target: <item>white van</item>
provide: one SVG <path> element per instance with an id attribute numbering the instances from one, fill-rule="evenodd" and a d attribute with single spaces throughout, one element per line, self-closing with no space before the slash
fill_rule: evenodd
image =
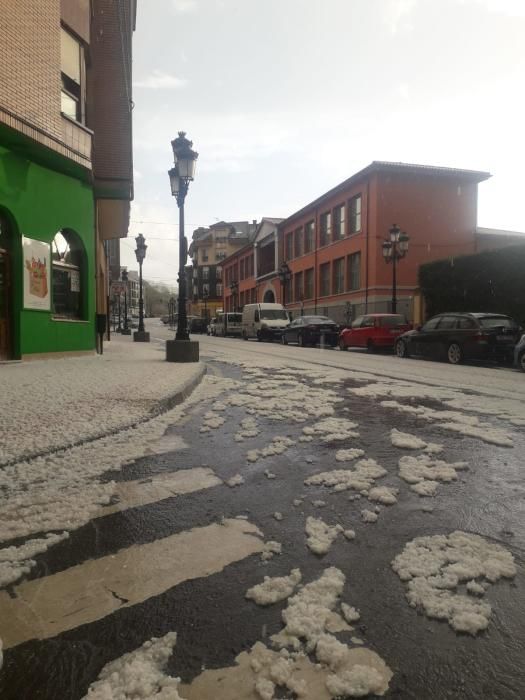
<path id="1" fill-rule="evenodd" d="M 221 337 L 232 336 L 236 336 L 240 337 L 242 332 L 242 314 L 238 312 L 227 312 L 218 314 L 215 326 L 215 335 Z"/>
<path id="2" fill-rule="evenodd" d="M 242 335 L 243 339 L 256 338 L 260 341 L 267 340 L 280 339 L 282 331 L 289 323 L 289 318 L 287 312 L 281 304 L 273 303 L 259 303 L 255 304 L 248 304 L 244 306 L 242 314 Z"/>

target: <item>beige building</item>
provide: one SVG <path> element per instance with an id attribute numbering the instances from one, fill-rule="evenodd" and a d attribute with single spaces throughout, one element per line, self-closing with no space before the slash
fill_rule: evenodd
<path id="1" fill-rule="evenodd" d="M 191 286 L 188 290 L 188 313 L 192 315 L 213 317 L 223 305 L 223 285 L 222 262 L 229 256 L 252 241 L 257 227 L 257 221 L 226 222 L 222 221 L 205 228 L 200 228 L 194 231 L 189 251 L 189 255 L 192 260 L 191 277 Z"/>

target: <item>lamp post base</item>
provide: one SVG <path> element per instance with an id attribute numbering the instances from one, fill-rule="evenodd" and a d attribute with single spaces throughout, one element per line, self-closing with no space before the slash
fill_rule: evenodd
<path id="1" fill-rule="evenodd" d="M 166 342 L 166 361 L 171 362 L 178 362 L 182 363 L 197 362 L 199 361 L 199 344 L 197 341 L 185 340 L 170 340 Z"/>
<path id="2" fill-rule="evenodd" d="M 122 329 L 121 332 L 122 335 L 131 335 L 131 329 L 127 328 L 129 329 Z"/>
<path id="3" fill-rule="evenodd" d="M 135 331 L 133 334 L 133 340 L 136 342 L 150 342 L 150 336 L 149 332 L 143 331 Z"/>

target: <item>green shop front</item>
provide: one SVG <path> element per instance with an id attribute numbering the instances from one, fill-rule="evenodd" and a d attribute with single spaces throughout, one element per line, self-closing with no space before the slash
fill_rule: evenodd
<path id="1" fill-rule="evenodd" d="M 95 352 L 95 228 L 93 192 L 87 172 L 64 158 L 34 144 L 18 143 L 11 138 L 6 146 L 0 130 L 0 360 L 21 359 L 56 353 L 67 354 Z"/>

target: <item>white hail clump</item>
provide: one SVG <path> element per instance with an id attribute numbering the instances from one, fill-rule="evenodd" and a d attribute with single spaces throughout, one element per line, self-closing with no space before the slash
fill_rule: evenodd
<path id="1" fill-rule="evenodd" d="M 334 491 L 343 491 L 348 489 L 352 489 L 358 491 L 368 491 L 377 479 L 385 475 L 388 472 L 373 459 L 365 459 L 357 462 L 353 470 L 346 470 L 342 469 L 323 472 L 312 476 L 308 478 L 303 482 L 307 485 L 323 485 L 332 487 Z"/>
<path id="2" fill-rule="evenodd" d="M 278 521 L 282 521 L 283 520 L 283 516 L 281 512 L 277 512 L 277 511 L 273 513 L 273 517 Z"/>
<path id="3" fill-rule="evenodd" d="M 212 429 L 216 429 L 223 425 L 225 421 L 225 418 L 217 415 L 215 411 L 208 411 L 204 416 L 200 432 L 207 432 Z"/>
<path id="4" fill-rule="evenodd" d="M 328 552 L 333 542 L 337 537 L 340 532 L 344 532 L 342 526 L 338 524 L 334 526 L 330 526 L 321 519 L 308 516 L 306 522 L 305 531 L 308 536 L 307 541 L 307 545 L 312 552 L 316 554 L 324 554 Z"/>
<path id="5" fill-rule="evenodd" d="M 382 486 L 380 487 L 374 487 L 369 490 L 368 494 L 368 498 L 370 501 L 377 502 L 381 503 L 385 505 L 391 505 L 397 503 L 397 499 L 398 489 L 391 487 Z"/>
<path id="6" fill-rule="evenodd" d="M 354 530 L 350 529 L 346 529 L 348 530 L 344 530 L 343 533 L 344 537 L 349 540 L 354 540 L 356 535 Z"/>
<path id="7" fill-rule="evenodd" d="M 69 537 L 68 532 L 63 532 L 59 534 L 49 533 L 43 538 L 38 538 L 29 540 L 18 546 L 11 546 L 0 550 L 0 588 L 10 585 L 29 572 L 36 564 L 32 557 L 45 552 L 52 546 Z"/>
<path id="8" fill-rule="evenodd" d="M 402 449 L 421 449 L 427 446 L 426 442 L 416 436 L 400 431 L 395 428 L 393 428 L 390 433 L 392 445 Z"/>
<path id="9" fill-rule="evenodd" d="M 450 482 L 458 478 L 457 471 L 468 468 L 467 463 L 465 462 L 448 463 L 442 460 L 432 459 L 429 455 L 421 454 L 416 457 L 412 456 L 404 456 L 399 461 L 399 476 L 408 483 L 411 484 L 411 489 L 421 496 L 430 496 L 434 495 L 438 486 L 438 482 Z"/>
<path id="10" fill-rule="evenodd" d="M 377 522 L 378 518 L 378 514 L 374 512 L 367 509 L 365 509 L 361 511 L 361 515 L 363 522 L 368 523 L 373 523 Z"/>
<path id="11" fill-rule="evenodd" d="M 175 632 L 171 632 L 162 637 L 153 639 L 144 643 L 140 648 L 132 652 L 128 653 L 104 666 L 97 679 L 89 688 L 84 700 L 107 700 L 119 698 L 121 700 L 149 700 L 157 698 L 159 700 L 183 700 L 177 690 L 180 680 L 165 674 L 164 670 L 175 645 L 177 636 Z"/>
<path id="12" fill-rule="evenodd" d="M 257 421 L 253 417 L 249 417 L 241 420 L 241 429 L 235 434 L 234 439 L 238 442 L 242 442 L 246 438 L 252 438 L 257 436 L 260 432 L 257 425 Z"/>
<path id="13" fill-rule="evenodd" d="M 360 618 L 360 614 L 357 609 L 345 603 L 341 603 L 341 608 L 343 616 L 348 623 L 357 622 Z"/>
<path id="14" fill-rule="evenodd" d="M 234 487 L 239 486 L 245 482 L 244 478 L 238 473 L 232 477 L 225 482 L 228 486 L 233 488 Z"/>
<path id="15" fill-rule="evenodd" d="M 302 576 L 300 570 L 296 568 L 292 570 L 289 576 L 279 577 L 265 577 L 263 582 L 247 590 L 245 597 L 252 600 L 257 604 L 262 606 L 269 605 L 284 599 L 290 596 L 301 581 Z"/>
<path id="16" fill-rule="evenodd" d="M 321 442 L 326 443 L 336 441 L 343 441 L 352 438 L 359 437 L 359 433 L 354 430 L 359 425 L 344 418 L 338 418 L 330 417 L 320 421 L 311 426 L 303 428 L 303 433 L 310 436 L 317 435 L 321 435 Z"/>
<path id="17" fill-rule="evenodd" d="M 276 474 L 272 472 L 268 469 L 267 468 L 264 472 L 265 476 L 269 479 L 274 479 L 276 478 Z"/>
<path id="18" fill-rule="evenodd" d="M 295 444 L 294 440 L 285 436 L 275 436 L 272 440 L 269 445 L 261 449 L 256 449 L 248 451 L 246 455 L 247 462 L 255 462 L 261 457 L 267 457 L 284 453 L 288 448 Z"/>
<path id="19" fill-rule="evenodd" d="M 278 542 L 274 541 L 268 541 L 264 543 L 263 550 L 261 554 L 261 558 L 263 561 L 267 561 L 273 558 L 274 554 L 282 554 L 282 544 Z"/>
<path id="20" fill-rule="evenodd" d="M 401 412 L 416 416 L 422 419 L 434 422 L 437 427 L 462 434 L 468 437 L 478 438 L 487 443 L 505 447 L 513 447 L 513 441 L 511 435 L 502 430 L 495 428 L 488 423 L 480 421 L 477 416 L 473 416 L 457 411 L 444 410 L 440 411 L 422 406 L 415 406 L 402 404 L 394 400 L 380 401 L 381 406 L 395 409 Z"/>
<path id="21" fill-rule="evenodd" d="M 513 578 L 517 571 L 512 554 L 497 544 L 488 542 L 484 538 L 455 530 L 450 536 L 440 535 L 416 538 L 407 544 L 402 552 L 392 561 L 392 567 L 402 581 L 408 584 L 406 596 L 410 605 L 421 610 L 430 618 L 446 620 L 454 630 L 475 635 L 488 626 L 491 614 L 491 607 L 487 602 L 477 600 L 457 592 L 458 587 L 467 582 L 467 591 L 474 593 L 504 577 Z"/>
<path id="22" fill-rule="evenodd" d="M 364 456 L 365 452 L 361 449 L 352 448 L 350 449 L 341 449 L 337 451 L 335 457 L 336 461 L 342 462 L 351 461 L 357 458 Z"/>

